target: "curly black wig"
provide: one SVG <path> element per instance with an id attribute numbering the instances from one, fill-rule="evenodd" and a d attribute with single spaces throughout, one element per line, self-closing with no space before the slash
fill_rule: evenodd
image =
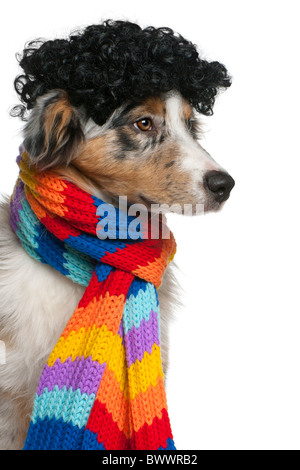
<path id="1" fill-rule="evenodd" d="M 218 62 L 209 62 L 200 58 L 196 48 L 193 44 L 169 28 L 160 28 L 148 27 L 144 29 L 132 22 L 108 20 L 101 24 L 89 26 L 82 31 L 74 33 L 67 39 L 59 39 L 47 41 L 38 40 L 30 42 L 24 50 L 20 58 L 20 65 L 25 72 L 15 79 L 15 88 L 23 104 L 14 107 L 11 114 L 26 119 L 26 112 L 33 108 L 38 97 L 53 89 L 61 89 L 67 91 L 71 105 L 83 106 L 86 112 L 97 124 L 102 125 L 117 107 L 130 99 L 138 99 L 172 90 L 178 90 L 197 111 L 205 115 L 211 115 L 216 95 L 219 88 L 229 87 L 231 83 L 225 67 Z"/>

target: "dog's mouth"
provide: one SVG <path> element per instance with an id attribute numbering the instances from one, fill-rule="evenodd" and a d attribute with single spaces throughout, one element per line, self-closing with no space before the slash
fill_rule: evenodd
<path id="1" fill-rule="evenodd" d="M 145 207 L 145 212 L 152 211 L 154 205 L 156 207 L 161 206 L 159 202 L 149 198 L 143 194 L 139 194 L 135 197 L 134 198 L 125 196 L 114 195 L 110 194 L 110 199 L 112 204 L 116 207 L 123 210 L 127 208 L 127 210 L 132 206 L 139 204 Z"/>
<path id="2" fill-rule="evenodd" d="M 174 203 L 170 205 L 157 201 L 146 196 L 145 194 L 139 193 L 137 197 L 137 201 L 128 201 L 128 207 L 132 206 L 131 205 L 139 203 L 138 201 L 142 201 L 143 205 L 145 205 L 147 210 L 154 213 L 158 212 L 169 213 L 175 213 L 185 215 L 189 215 L 193 216 L 202 215 L 206 213 L 214 212 L 218 212 L 222 208 L 224 204 L 222 202 L 221 204 L 216 201 L 212 200 L 205 201 L 205 203 Z"/>
<path id="3" fill-rule="evenodd" d="M 220 203 L 212 198 L 207 198 L 204 203 L 202 202 L 197 203 L 193 202 L 187 203 L 174 203 L 170 205 L 166 203 L 162 203 L 147 196 L 143 193 L 139 193 L 133 198 L 131 197 L 114 195 L 110 194 L 110 202 L 116 207 L 123 210 L 128 210 L 131 206 L 138 205 L 144 206 L 145 210 L 141 209 L 142 213 L 150 212 L 154 214 L 160 212 L 165 214 L 170 213 L 175 213 L 183 215 L 195 216 L 220 211 L 224 205 L 225 201 Z"/>

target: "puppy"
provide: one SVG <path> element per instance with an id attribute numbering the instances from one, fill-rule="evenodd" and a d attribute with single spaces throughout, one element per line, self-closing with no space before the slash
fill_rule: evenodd
<path id="1" fill-rule="evenodd" d="M 189 203 L 194 214 L 198 203 L 202 205 L 205 211 L 217 211 L 222 207 L 234 185 L 233 179 L 202 147 L 198 140 L 200 133 L 198 114 L 211 114 L 217 90 L 231 85 L 225 67 L 217 62 L 208 63 L 200 58 L 195 46 L 168 28 L 141 28 L 133 23 L 108 21 L 98 25 L 94 25 L 63 40 L 30 43 L 23 53 L 20 64 L 25 72 L 16 79 L 15 85 L 22 103 L 13 109 L 12 114 L 25 120 L 23 146 L 30 156 L 32 164 L 42 171 L 48 169 L 79 187 L 111 204 L 117 204 L 118 196 L 126 196 L 129 204 L 142 203 L 151 210 L 153 203 L 182 208 Z M 84 288 L 74 283 L 54 269 L 31 258 L 23 249 L 10 224 L 9 200 L 4 198 L 0 206 L 0 338 L 6 349 L 6 363 L 0 365 L 0 449 L 22 449 L 25 440 L 39 377 L 48 357 L 84 292 Z M 162 357 L 164 372 L 167 368 L 168 329 L 175 282 L 171 265 L 167 270 L 158 293 L 160 302 Z"/>

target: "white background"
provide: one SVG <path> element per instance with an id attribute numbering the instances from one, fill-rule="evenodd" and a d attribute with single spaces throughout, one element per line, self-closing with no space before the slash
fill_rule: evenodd
<path id="1" fill-rule="evenodd" d="M 184 305 L 176 314 L 176 320 L 171 331 L 170 368 L 167 380 L 168 403 L 174 435 L 178 449 L 300 449 L 300 398 L 299 239 L 299 185 L 300 181 L 299 126 L 299 74 L 299 17 L 297 1 L 256 0 L 156 1 L 93 1 L 75 2 L 28 0 L 6 3 L 2 13 L 1 37 L 0 114 L 1 123 L 0 192 L 11 193 L 17 174 L 15 162 L 20 138 L 21 121 L 8 115 L 9 108 L 19 102 L 11 84 L 19 71 L 15 56 L 29 39 L 62 37 L 74 29 L 109 18 L 136 21 L 142 25 L 169 26 L 198 45 L 206 59 L 223 61 L 233 78 L 233 86 L 218 98 L 213 117 L 205 118 L 206 128 L 203 144 L 216 160 L 232 174 L 236 181 L 232 196 L 221 213 L 185 219 L 173 215 L 169 220 L 178 242 L 177 263 L 180 269 L 179 282 L 185 292 Z"/>

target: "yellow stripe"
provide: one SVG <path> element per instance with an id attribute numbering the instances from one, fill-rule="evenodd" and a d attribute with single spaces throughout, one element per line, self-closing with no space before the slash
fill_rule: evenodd
<path id="1" fill-rule="evenodd" d="M 155 344 L 154 343 L 151 354 L 146 351 L 141 362 L 137 359 L 135 363 L 132 364 L 128 370 L 129 389 L 130 399 L 134 399 L 140 392 L 146 392 L 151 383 L 154 387 L 157 383 L 157 377 L 164 377 L 161 364 L 161 358 L 160 347 Z"/>
<path id="2" fill-rule="evenodd" d="M 105 362 L 111 371 L 113 371 L 118 381 L 120 383 L 124 369 L 125 351 L 120 335 L 110 332 L 105 324 L 101 328 L 91 327 L 87 329 L 83 328 L 76 332 L 72 331 L 66 338 L 60 337 L 51 354 L 48 361 L 50 368 L 59 357 L 63 364 L 70 356 L 73 362 L 78 357 L 82 357 L 86 358 L 91 356 L 92 360 L 101 364 Z"/>

